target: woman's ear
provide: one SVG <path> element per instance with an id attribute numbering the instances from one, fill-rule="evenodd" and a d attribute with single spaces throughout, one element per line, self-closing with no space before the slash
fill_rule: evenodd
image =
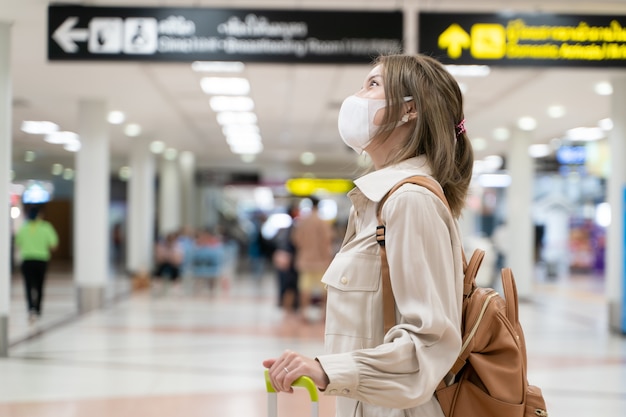
<path id="1" fill-rule="evenodd" d="M 404 108 L 405 112 L 401 120 L 404 122 L 406 122 L 414 120 L 417 118 L 417 112 L 415 108 L 413 100 L 404 104 Z"/>
<path id="2" fill-rule="evenodd" d="M 409 120 L 413 120 L 417 119 L 417 112 L 413 106 L 406 106 L 405 112 L 402 116 L 402 121 L 404 122 L 408 122 Z"/>

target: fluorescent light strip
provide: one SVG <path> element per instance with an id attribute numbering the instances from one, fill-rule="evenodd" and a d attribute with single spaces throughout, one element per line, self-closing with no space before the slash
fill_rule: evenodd
<path id="1" fill-rule="evenodd" d="M 26 133 L 31 134 L 48 134 L 59 131 L 59 126 L 53 122 L 47 121 L 23 121 L 21 125 L 21 130 Z"/>
<path id="2" fill-rule="evenodd" d="M 487 77 L 490 73 L 490 67 L 486 65 L 447 65 L 446 68 L 450 74 L 454 76 L 465 77 Z"/>
<path id="3" fill-rule="evenodd" d="M 254 104 L 253 100 L 249 97 L 243 96 L 215 96 L 210 98 L 210 106 L 214 112 L 229 111 L 252 111 L 254 108 Z"/>
<path id="4" fill-rule="evenodd" d="M 255 143 L 247 143 L 243 145 L 230 145 L 230 148 L 233 153 L 240 154 L 258 154 L 263 150 L 263 146 L 261 142 Z"/>
<path id="5" fill-rule="evenodd" d="M 259 135 L 260 131 L 257 125 L 227 125 L 222 128 L 222 131 L 225 136 L 245 135 L 249 135 L 254 134 Z"/>
<path id="6" fill-rule="evenodd" d="M 217 123 L 223 126 L 227 125 L 240 124 L 253 124 L 257 123 L 257 117 L 255 113 L 251 112 L 238 112 L 229 111 L 225 112 L 221 112 L 217 113 Z"/>
<path id="7" fill-rule="evenodd" d="M 60 132 L 54 132 L 47 134 L 44 138 L 45 141 L 52 144 L 59 144 L 63 145 L 72 143 L 79 142 L 79 137 L 76 133 L 68 131 L 62 131 Z"/>
<path id="8" fill-rule="evenodd" d="M 243 71 L 245 67 L 244 62 L 234 62 L 212 61 L 194 61 L 191 66 L 193 71 L 198 72 L 226 73 L 239 73 Z"/>
<path id="9" fill-rule="evenodd" d="M 247 79 L 234 77 L 204 77 L 201 81 L 201 87 L 204 92 L 209 95 L 237 95 L 237 96 L 250 94 L 250 85 Z"/>

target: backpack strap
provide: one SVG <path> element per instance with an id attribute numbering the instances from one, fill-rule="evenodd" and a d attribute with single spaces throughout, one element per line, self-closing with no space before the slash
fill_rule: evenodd
<path id="1" fill-rule="evenodd" d="M 385 201 L 398 189 L 405 184 L 409 183 L 419 185 L 427 189 L 437 196 L 443 202 L 446 207 L 450 210 L 449 204 L 441 187 L 440 184 L 433 179 L 429 177 L 421 175 L 417 175 L 406 178 L 395 185 L 385 194 L 379 203 L 377 209 L 377 217 L 380 223 L 382 223 L 381 219 L 382 207 Z"/>
<path id="2" fill-rule="evenodd" d="M 519 322 L 518 299 L 516 287 L 512 271 L 510 268 L 504 268 L 501 272 L 503 277 L 502 281 L 503 287 L 506 303 L 506 313 L 507 317 L 510 322 L 515 324 Z"/>
<path id="3" fill-rule="evenodd" d="M 382 206 L 392 193 L 406 183 L 410 183 L 422 186 L 432 192 L 450 209 L 446 198 L 441 187 L 435 180 L 425 176 L 415 176 L 404 179 L 397 184 L 380 200 L 377 209 L 378 225 L 376 231 L 376 239 L 380 246 L 382 279 L 384 334 L 396 324 L 395 315 L 395 300 L 392 289 L 385 244 L 385 226 L 382 220 Z M 456 375 L 465 365 L 471 351 L 471 342 L 486 309 L 488 304 L 496 294 L 495 292 L 486 297 L 480 313 L 475 320 L 473 329 L 469 331 L 464 339 L 460 353 L 447 375 L 439 384 L 438 389 L 445 388 L 447 377 Z M 475 249 L 468 264 L 464 250 L 462 252 L 464 279 L 463 299 L 466 299 L 476 288 L 475 278 L 485 256 L 485 251 L 481 249 Z M 505 288 L 505 292 L 511 293 L 511 288 Z M 517 308 L 514 313 L 517 315 Z"/>
<path id="4" fill-rule="evenodd" d="M 524 365 L 527 361 L 527 356 L 525 340 L 523 332 L 519 322 L 519 307 L 517 290 L 515 280 L 511 268 L 508 267 L 501 270 L 501 280 L 503 288 L 506 308 L 506 315 L 511 324 L 512 323 L 521 342 L 520 345 L 523 355 Z"/>
<path id="5" fill-rule="evenodd" d="M 381 200 L 377 207 L 377 213 L 378 225 L 376 231 L 376 239 L 380 246 L 383 293 L 383 308 L 384 330 L 385 333 L 396 324 L 395 317 L 395 301 L 392 290 L 385 244 L 385 227 L 382 217 L 382 207 L 386 200 L 398 189 L 403 185 L 408 183 L 418 185 L 427 189 L 437 196 L 446 206 L 450 211 L 450 208 L 442 188 L 435 180 L 429 177 L 417 175 L 404 179 L 392 187 Z M 464 251 L 462 253 L 464 276 L 464 297 L 466 297 L 472 292 L 475 287 L 475 277 L 484 257 L 484 251 L 476 249 L 468 265 Z"/>

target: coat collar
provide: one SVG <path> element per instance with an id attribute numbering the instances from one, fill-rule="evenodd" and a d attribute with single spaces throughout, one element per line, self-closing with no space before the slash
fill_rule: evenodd
<path id="1" fill-rule="evenodd" d="M 432 170 L 424 156 L 418 156 L 400 162 L 400 163 L 369 173 L 355 180 L 354 182 L 357 188 L 370 200 L 374 202 L 379 202 L 388 191 L 396 184 L 406 178 L 417 175 L 432 176 Z"/>

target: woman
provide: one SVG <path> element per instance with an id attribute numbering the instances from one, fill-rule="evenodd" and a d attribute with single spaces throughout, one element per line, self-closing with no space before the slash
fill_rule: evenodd
<path id="1" fill-rule="evenodd" d="M 473 154 L 464 126 L 462 95 L 456 82 L 440 63 L 427 56 L 390 55 L 379 58 L 359 91 L 345 100 L 339 114 L 339 131 L 346 144 L 358 152 L 367 151 L 376 170 L 354 181 L 357 187 L 348 194 L 353 203 L 347 231 L 341 249 L 324 275 L 328 295 L 325 343 L 327 353 L 314 359 L 289 351 L 262 363 L 269 369 L 271 382 L 277 390 L 291 392 L 291 382 L 306 374 L 327 394 L 337 396 L 337 416 L 444 416 L 433 393 L 456 359 L 461 345 L 460 328 L 463 278 L 461 237 L 456 220 L 461 213 L 471 177 Z M 414 184 L 403 185 L 384 204 L 382 215 L 386 228 L 386 249 L 396 307 L 396 325 L 383 335 L 381 263 L 375 235 L 377 202 L 399 181 L 414 175 L 432 176 L 442 186 L 450 206 L 450 212 L 432 192 Z"/>

